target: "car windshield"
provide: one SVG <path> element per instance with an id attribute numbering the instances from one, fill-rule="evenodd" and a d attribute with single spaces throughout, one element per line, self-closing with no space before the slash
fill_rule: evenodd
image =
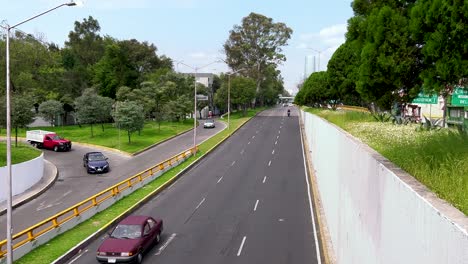
<path id="1" fill-rule="evenodd" d="M 118 225 L 112 232 L 110 236 L 114 238 L 131 239 L 140 238 L 141 236 L 141 226 L 139 225 Z"/>
<path id="2" fill-rule="evenodd" d="M 214 120 L 207 120 L 206 123 L 214 123 Z"/>
<path id="3" fill-rule="evenodd" d="M 61 140 L 64 138 L 59 137 L 61 136 L 56 135 L 54 136 L 52 136 L 51 139 L 54 140 Z"/>
<path id="4" fill-rule="evenodd" d="M 90 161 L 101 161 L 106 159 L 106 157 L 101 153 L 92 153 L 94 154 L 89 154 L 88 159 Z"/>

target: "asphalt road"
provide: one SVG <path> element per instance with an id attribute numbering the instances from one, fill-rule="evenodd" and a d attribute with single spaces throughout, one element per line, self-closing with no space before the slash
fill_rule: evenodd
<path id="1" fill-rule="evenodd" d="M 144 256 L 143 263 L 201 263 L 206 264 L 255 263 L 284 264 L 319 263 L 312 219 L 297 112 L 293 109 L 291 118 L 286 116 L 286 108 L 277 108 L 264 112 L 250 121 L 212 153 L 185 174 L 170 187 L 137 210 L 134 214 L 150 215 L 164 220 L 165 227 L 161 242 Z M 94 241 L 78 255 L 71 259 L 68 263 L 96 263 L 95 254 L 105 235 Z"/>
<path id="2" fill-rule="evenodd" d="M 13 210 L 12 218 L 13 234 L 19 232 L 97 193 L 102 190 L 127 178 L 143 170 L 161 162 L 193 146 L 193 133 L 192 131 L 165 142 L 138 155 L 133 157 L 126 156 L 119 153 L 105 150 L 82 146 L 74 144 L 71 151 L 67 152 L 56 152 L 49 150 L 44 150 L 45 158 L 51 162 L 57 167 L 59 174 L 58 179 L 51 188 L 35 199 Z M 97 150 L 102 152 L 108 157 L 111 168 L 110 172 L 105 174 L 87 174 L 82 162 L 83 156 L 86 152 Z M 224 123 L 220 122 L 216 122 L 216 128 L 212 129 L 203 129 L 202 125 L 197 128 L 197 145 L 210 137 L 214 135 L 226 127 Z M 6 239 L 6 213 L 0 217 L 0 239 Z M 202 120 L 199 124 L 203 124 Z"/>

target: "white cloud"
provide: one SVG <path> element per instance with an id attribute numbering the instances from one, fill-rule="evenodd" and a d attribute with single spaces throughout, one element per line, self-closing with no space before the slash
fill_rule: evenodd
<path id="1" fill-rule="evenodd" d="M 323 28 L 325 29 L 320 30 L 319 34 L 321 38 L 326 38 L 324 39 L 333 38 L 344 36 L 347 30 L 347 25 L 345 24 L 339 24 L 337 25 L 333 25 L 329 27 Z"/>

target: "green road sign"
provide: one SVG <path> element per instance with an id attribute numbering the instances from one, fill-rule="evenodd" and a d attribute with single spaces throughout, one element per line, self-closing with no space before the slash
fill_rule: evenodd
<path id="1" fill-rule="evenodd" d="M 419 93 L 417 97 L 413 99 L 412 103 L 423 104 L 437 104 L 437 99 L 438 99 L 437 95 L 428 95 L 423 93 Z"/>
<path id="2" fill-rule="evenodd" d="M 454 91 L 452 95 L 451 105 L 456 106 L 468 106 L 468 88 L 460 87 L 455 87 Z"/>

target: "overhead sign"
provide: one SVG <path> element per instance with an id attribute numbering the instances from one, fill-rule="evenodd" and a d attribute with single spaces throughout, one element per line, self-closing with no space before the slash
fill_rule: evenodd
<path id="1" fill-rule="evenodd" d="M 468 106 L 468 88 L 464 87 L 455 87 L 452 96 L 451 105 L 456 106 Z"/>
<path id="2" fill-rule="evenodd" d="M 425 94 L 421 92 L 422 93 L 419 93 L 417 97 L 413 99 L 412 103 L 421 104 L 437 104 L 438 99 L 437 95 L 431 95 Z"/>

